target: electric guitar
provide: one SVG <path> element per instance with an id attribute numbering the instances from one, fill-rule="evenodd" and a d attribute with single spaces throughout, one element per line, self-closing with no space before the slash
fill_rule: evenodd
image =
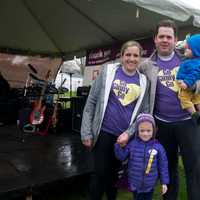
<path id="1" fill-rule="evenodd" d="M 48 84 L 48 80 L 50 76 L 51 70 L 48 70 L 48 71 L 45 77 L 45 83 L 43 87 L 42 88 L 42 89 L 39 100 L 34 103 L 34 107 L 33 110 L 30 115 L 30 123 L 33 125 L 38 125 L 42 123 L 44 119 L 44 112 L 46 108 L 46 106 L 44 105 L 42 105 L 42 101 L 44 97 L 45 91 Z"/>
<path id="2" fill-rule="evenodd" d="M 59 88 L 58 89 L 58 93 L 56 102 L 54 108 L 53 113 L 51 118 L 52 126 L 54 129 L 56 127 L 58 120 L 58 106 L 60 94 L 60 91 L 62 87 L 66 80 L 67 79 L 64 79 L 61 84 Z"/>

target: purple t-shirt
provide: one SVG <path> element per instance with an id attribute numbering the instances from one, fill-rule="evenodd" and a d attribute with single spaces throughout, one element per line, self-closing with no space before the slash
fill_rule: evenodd
<path id="1" fill-rule="evenodd" d="M 124 73 L 121 67 L 117 69 L 112 85 L 110 93 L 109 98 L 104 117 L 101 130 L 118 136 L 119 135 L 125 131 L 129 126 L 129 125 L 134 108 L 138 98 L 141 92 L 139 80 L 139 74 L 136 72 L 133 76 L 129 76 Z"/>
<path id="2" fill-rule="evenodd" d="M 177 71 L 178 71 L 180 60 L 175 54 L 172 59 L 168 61 L 162 61 L 159 57 L 157 60 L 157 64 L 160 68 L 158 75 L 158 79 L 156 91 L 155 108 L 154 112 L 156 117 L 162 120 L 170 122 L 174 122 L 186 119 L 190 117 L 189 113 L 181 108 L 180 101 L 177 96 L 178 90 L 178 86 L 175 81 Z"/>

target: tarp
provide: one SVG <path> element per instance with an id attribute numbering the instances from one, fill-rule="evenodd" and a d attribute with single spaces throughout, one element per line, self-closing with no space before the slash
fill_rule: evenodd
<path id="1" fill-rule="evenodd" d="M 108 45 L 121 43 L 127 40 L 145 38 L 151 36 L 156 23 L 160 20 L 166 18 L 164 11 L 172 10 L 174 14 L 178 13 L 178 16 L 172 16 L 171 12 L 166 16 L 177 18 L 177 20 L 184 19 L 188 19 L 183 17 L 179 9 L 182 10 L 182 5 L 174 2 L 179 2 L 176 0 L 156 0 L 147 0 L 142 2 L 148 4 L 148 9 L 138 3 L 140 2 L 128 3 L 121 0 L 0 0 L 0 22 L 1 26 L 0 37 L 0 52 L 12 52 L 30 54 L 35 54 L 55 56 L 61 56 L 66 59 L 71 58 L 75 55 L 78 56 L 84 56 L 87 50 Z M 191 19 L 183 22 L 181 21 L 176 24 L 182 29 L 193 27 L 193 20 Z M 160 4 L 161 6 L 162 14 L 155 12 Z M 163 6 L 166 1 L 170 6 Z M 183 10 L 189 9 L 185 6 Z M 192 16 L 189 12 L 188 16 Z M 138 14 L 138 7 L 140 8 Z"/>
<path id="2" fill-rule="evenodd" d="M 73 74 L 79 74 L 81 73 L 81 69 L 79 65 L 78 64 L 78 60 L 77 62 L 74 58 L 74 60 L 72 60 L 64 62 L 62 66 L 61 67 L 60 73 Z"/>
<path id="3" fill-rule="evenodd" d="M 1 53 L 0 54 L 0 72 L 3 76 L 9 83 L 12 88 L 22 88 L 25 86 L 28 76 L 31 74 L 35 75 L 38 79 L 40 79 L 44 80 L 46 75 L 49 70 L 51 71 L 50 76 L 48 80 L 50 81 L 54 81 L 56 76 L 58 72 L 58 68 L 61 66 L 62 62 L 63 61 L 59 58 L 54 58 L 35 56 L 23 56 Z M 35 71 L 31 70 L 31 68 L 29 67 L 30 63 L 31 65 Z M 33 82 L 39 82 L 37 81 L 33 79 Z"/>

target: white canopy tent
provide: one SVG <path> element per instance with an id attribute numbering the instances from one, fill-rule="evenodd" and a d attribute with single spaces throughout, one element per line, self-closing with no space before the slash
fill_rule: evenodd
<path id="1" fill-rule="evenodd" d="M 154 12 L 158 13 L 183 22 L 189 20 L 190 17 L 193 17 L 193 25 L 197 27 L 200 27 L 200 4 L 198 0 L 190 0 L 189 2 L 186 0 L 149 0 L 151 1 L 143 0 L 122 0 L 125 2 L 129 2 L 134 4 L 138 6 L 138 8 L 141 7 L 151 11 Z"/>
<path id="2" fill-rule="evenodd" d="M 86 50 L 98 47 L 110 45 L 114 43 L 121 43 L 130 39 L 136 39 L 150 37 L 157 22 L 162 19 L 168 17 L 176 19 L 178 25 L 182 30 L 195 29 L 193 25 L 199 25 L 199 9 L 187 5 L 179 0 L 132 0 L 129 1 L 117 0 L 33 0 L 1 0 L 0 5 L 0 22 L 1 26 L 0 37 L 0 51 L 7 52 L 11 52 L 25 54 L 35 54 L 57 56 L 71 59 L 74 55 L 79 56 L 85 55 Z M 139 7 L 139 16 L 138 14 Z"/>
<path id="3" fill-rule="evenodd" d="M 62 80 L 63 78 L 62 74 L 68 74 L 70 79 L 69 80 L 69 84 L 70 98 L 72 95 L 72 76 L 75 74 L 79 74 L 81 73 L 81 69 L 76 60 L 75 59 L 73 60 L 64 62 L 62 66 L 61 67 L 60 71 L 61 75 L 60 78 L 61 76 L 61 81 L 60 81 L 61 83 L 64 81 Z"/>
<path id="4" fill-rule="evenodd" d="M 1 0 L 0 3 L 0 22 L 1 26 L 0 39 L 0 71 L 10 83 L 13 86 L 23 85 L 29 72 L 26 64 L 31 63 L 37 69 L 39 78 L 43 78 L 50 67 L 52 72 L 52 79 L 54 79 L 61 65 L 63 60 L 69 60 L 76 56 L 85 56 L 87 51 L 98 47 L 103 47 L 115 44 L 119 45 L 125 41 L 132 39 L 138 40 L 152 37 L 154 28 L 159 20 L 167 18 L 175 19 L 180 30 L 183 39 L 187 33 L 193 33 L 199 31 L 199 28 L 194 26 L 200 25 L 199 20 L 200 9 L 194 3 L 190 5 L 182 2 L 187 0 L 92 0 Z M 30 55 L 51 56 L 57 59 L 53 59 L 39 58 L 39 64 L 37 57 L 26 59 L 20 59 L 15 54 L 10 57 L 2 53 L 12 53 Z M 41 60 L 44 60 L 41 65 Z"/>

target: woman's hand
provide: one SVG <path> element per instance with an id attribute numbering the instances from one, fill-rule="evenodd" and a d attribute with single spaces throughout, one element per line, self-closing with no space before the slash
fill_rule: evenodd
<path id="1" fill-rule="evenodd" d="M 82 140 L 82 143 L 86 148 L 91 149 L 92 147 L 92 139 L 85 139 L 87 140 Z"/>
<path id="2" fill-rule="evenodd" d="M 128 133 L 124 132 L 120 135 L 119 136 L 117 139 L 117 143 L 122 147 L 126 146 L 127 142 L 128 144 L 128 140 L 129 138 Z"/>

